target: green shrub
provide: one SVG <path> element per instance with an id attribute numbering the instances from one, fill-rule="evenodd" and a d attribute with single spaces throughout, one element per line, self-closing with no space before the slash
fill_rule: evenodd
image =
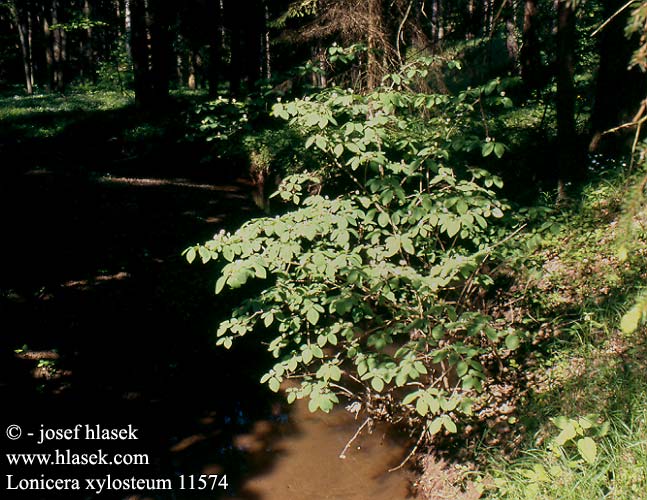
<path id="1" fill-rule="evenodd" d="M 224 262 L 215 292 L 244 286 L 249 280 L 259 280 L 264 290 L 245 300 L 217 330 L 218 344 L 229 348 L 237 338 L 264 328 L 273 334 L 267 348 L 277 362 L 262 378 L 274 392 L 284 386 L 289 401 L 308 397 L 310 410 L 330 411 L 343 395 L 367 409 L 371 418 L 405 419 L 432 436 L 443 430 L 456 433 L 459 419 L 471 413 L 471 401 L 481 392 L 487 376 L 482 361 L 487 359 L 502 363 L 506 353 L 519 347 L 519 337 L 471 306 L 475 294 L 492 281 L 482 266 L 487 259 L 495 259 L 501 233 L 495 224 L 507 207 L 492 190 L 502 182 L 487 172 L 461 163 L 459 154 L 466 149 L 480 154 L 484 141 L 470 139 L 475 126 L 471 116 L 485 92 L 497 95 L 497 82 L 453 96 L 428 94 L 407 90 L 408 83 L 427 74 L 424 66 L 413 65 L 385 80 L 388 85 L 365 96 L 336 87 L 307 98 L 277 103 L 271 112 L 306 134 L 306 148 L 317 149 L 325 162 L 318 173 L 307 172 L 287 177 L 277 194 L 295 207 L 281 216 L 253 219 L 232 234 L 222 232 L 206 243 L 189 248 L 184 253 L 190 262 L 199 256 L 204 263 L 217 259 Z M 321 193 L 322 172 L 326 172 L 327 184 L 351 186 L 340 194 L 330 197 Z"/>

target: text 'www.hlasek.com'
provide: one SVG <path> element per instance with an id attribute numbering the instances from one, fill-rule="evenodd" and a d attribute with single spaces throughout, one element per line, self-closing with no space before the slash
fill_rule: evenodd
<path id="1" fill-rule="evenodd" d="M 4 476 L 4 489 L 9 493 L 47 491 L 53 492 L 80 491 L 97 494 L 108 492 L 150 492 L 168 490 L 226 490 L 228 486 L 226 474 L 176 474 L 171 477 L 148 477 L 136 473 L 138 466 L 142 470 L 151 465 L 151 457 L 145 452 L 116 452 L 104 449 L 108 444 L 112 447 L 121 444 L 134 445 L 140 438 L 140 429 L 130 425 L 118 428 L 106 427 L 95 424 L 78 424 L 63 428 L 52 428 L 41 425 L 31 429 L 15 424 L 6 427 L 6 438 L 16 444 L 43 447 L 43 451 L 33 452 L 22 452 L 14 449 L 3 455 L 8 471 Z M 88 471 L 102 471 L 91 478 Z M 89 450 L 85 448 L 96 444 L 96 448 Z"/>

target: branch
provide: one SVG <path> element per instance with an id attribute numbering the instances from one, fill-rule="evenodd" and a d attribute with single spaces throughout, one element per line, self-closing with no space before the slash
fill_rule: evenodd
<path id="1" fill-rule="evenodd" d="M 389 473 L 398 470 L 404 466 L 409 460 L 417 450 L 425 434 L 426 429 L 423 426 L 423 429 L 416 443 L 409 453 L 401 463 L 397 466 L 388 470 Z"/>
<path id="2" fill-rule="evenodd" d="M 347 443 L 339 456 L 340 459 L 345 459 L 346 457 L 345 453 L 347 452 L 350 446 L 357 438 L 365 426 L 372 422 L 372 419 L 369 417 L 367 417 L 360 427 L 357 430 L 350 440 Z"/>
<path id="3" fill-rule="evenodd" d="M 610 17 L 598 28 L 591 34 L 591 37 L 595 36 L 603 29 L 609 24 L 619 15 L 633 4 L 635 0 L 629 0 L 628 2 L 619 9 Z"/>

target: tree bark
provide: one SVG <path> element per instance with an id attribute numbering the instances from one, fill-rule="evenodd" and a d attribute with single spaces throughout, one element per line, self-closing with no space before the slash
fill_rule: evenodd
<path id="1" fill-rule="evenodd" d="M 151 48 L 150 53 L 151 71 L 150 71 L 153 99 L 157 105 L 163 104 L 168 100 L 169 96 L 170 68 L 172 67 L 172 55 L 169 28 L 172 16 L 171 4 L 164 0 L 148 0 L 149 18 L 150 46 Z"/>
<path id="2" fill-rule="evenodd" d="M 26 22 L 26 14 L 24 15 L 18 8 L 15 2 L 12 2 L 9 6 L 12 16 L 16 25 L 19 37 L 22 58 L 23 60 L 23 64 L 27 95 L 33 95 L 33 69 L 30 54 L 31 54 L 29 30 L 28 22 Z"/>
<path id="3" fill-rule="evenodd" d="M 537 4 L 537 0 L 525 0 L 524 7 L 524 16 L 522 42 L 522 46 L 520 52 L 520 66 L 522 79 L 527 90 L 533 90 L 542 86 L 542 76 L 544 72 L 541 60 L 538 33 Z"/>
<path id="4" fill-rule="evenodd" d="M 52 45 L 52 35 L 48 18 L 48 13 L 44 4 L 42 7 L 42 24 L 43 30 L 45 57 L 47 71 L 46 88 L 51 91 L 54 87 L 53 85 L 54 79 L 54 63 Z"/>
<path id="5" fill-rule="evenodd" d="M 150 80 L 149 53 L 147 40 L 146 11 L 144 0 L 129 0 L 128 4 L 130 16 L 130 45 L 132 53 L 134 76 L 135 99 L 137 107 L 148 108 L 152 101 L 152 90 Z"/>
<path id="6" fill-rule="evenodd" d="M 66 53 L 65 54 L 64 35 L 63 31 L 60 27 L 53 30 L 53 47 L 52 51 L 53 57 L 53 89 L 63 93 L 65 88 L 64 71 L 63 67 Z M 56 25 L 59 24 L 59 0 L 51 0 L 51 15 L 52 25 Z"/>
<path id="7" fill-rule="evenodd" d="M 368 0 L 368 41 L 367 45 L 368 49 L 367 62 L 367 86 L 368 90 L 373 90 L 378 86 L 381 80 L 381 70 L 378 55 L 382 30 L 382 17 L 383 17 L 381 0 Z"/>
<path id="8" fill-rule="evenodd" d="M 94 82 L 95 80 L 93 49 L 93 38 L 92 27 L 88 24 L 86 31 L 86 38 L 84 41 L 83 51 L 84 53 L 86 73 L 90 76 L 90 81 Z M 89 24 L 91 13 L 90 4 L 88 0 L 84 0 L 83 5 L 83 14 L 85 19 Z"/>
<path id="9" fill-rule="evenodd" d="M 575 98 L 574 75 L 575 41 L 575 12 L 572 0 L 558 0 L 557 8 L 556 73 L 557 86 L 556 105 L 557 137 L 558 156 L 557 161 L 558 171 L 559 195 L 563 197 L 565 181 L 582 179 L 583 174 L 578 157 L 577 137 L 575 125 Z"/>
<path id="10" fill-rule="evenodd" d="M 214 98 L 217 95 L 222 73 L 222 59 L 221 55 L 223 43 L 223 5 L 222 0 L 211 0 L 208 4 L 207 16 L 212 20 L 212 31 L 210 39 L 209 52 L 209 65 L 208 69 L 209 95 Z"/>

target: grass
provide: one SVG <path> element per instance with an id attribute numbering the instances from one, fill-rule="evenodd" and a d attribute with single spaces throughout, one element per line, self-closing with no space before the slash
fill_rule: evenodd
<path id="1" fill-rule="evenodd" d="M 529 284 L 526 290 L 529 315 L 541 316 L 553 324 L 557 334 L 545 344 L 528 376 L 529 394 L 518 414 L 525 431 L 525 443 L 516 457 L 502 461 L 501 455 L 490 449 L 482 449 L 482 454 L 491 457 L 483 472 L 484 497 L 499 500 L 535 499 L 546 500 L 647 499 L 647 336 L 644 326 L 630 335 L 620 332 L 619 325 L 622 314 L 633 305 L 636 296 L 647 281 L 647 239 L 645 235 L 645 206 L 636 189 L 644 173 L 637 172 L 628 177 L 623 165 L 619 164 L 601 172 L 597 179 L 583 189 L 579 203 L 561 214 L 562 232 L 546 239 L 530 258 L 541 268 L 540 278 L 528 276 Z M 561 447 L 555 440 L 561 432 L 552 419 L 562 416 L 574 419 L 593 414 L 591 421 L 609 428 L 604 434 L 582 429 L 583 435 L 574 436 Z M 588 462 L 575 444 L 585 435 L 591 435 L 597 451 L 594 461 Z"/>

